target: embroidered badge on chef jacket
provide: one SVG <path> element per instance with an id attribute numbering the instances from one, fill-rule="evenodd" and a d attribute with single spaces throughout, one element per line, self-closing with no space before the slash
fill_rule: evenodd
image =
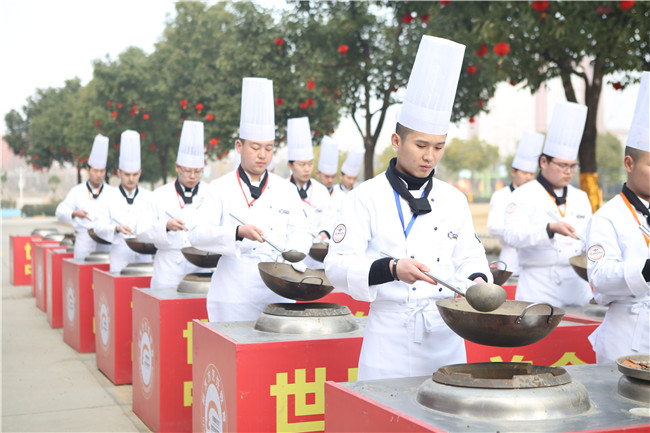
<path id="1" fill-rule="evenodd" d="M 448 234 L 448 238 L 452 240 L 456 240 L 458 239 L 458 235 L 450 231 Z"/>
<path id="2" fill-rule="evenodd" d="M 279 209 L 279 213 L 282 214 L 289 214 L 290 212 L 289 210 L 281 209 Z"/>
<path id="3" fill-rule="evenodd" d="M 514 203 L 510 203 L 506 208 L 506 213 L 511 214 L 516 210 L 516 204 Z"/>
<path id="4" fill-rule="evenodd" d="M 585 217 L 585 215 L 576 215 L 576 218 L 579 219 L 584 219 Z"/>
<path id="5" fill-rule="evenodd" d="M 589 249 L 587 253 L 587 257 L 592 261 L 597 261 L 603 258 L 605 254 L 604 248 L 600 245 L 594 245 L 589 248 Z"/>
<path id="6" fill-rule="evenodd" d="M 340 243 L 344 238 L 346 234 L 346 228 L 344 224 L 339 224 L 334 230 L 332 237 L 332 240 L 336 243 Z"/>

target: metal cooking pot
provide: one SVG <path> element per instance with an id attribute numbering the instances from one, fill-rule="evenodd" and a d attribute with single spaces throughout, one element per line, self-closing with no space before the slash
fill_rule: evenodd
<path id="1" fill-rule="evenodd" d="M 475 343 L 484 345 L 506 347 L 517 347 L 532 344 L 546 337 L 560 322 L 565 313 L 563 309 L 543 303 L 536 304 L 528 302 L 508 300 L 497 309 L 491 312 L 480 312 L 473 309 L 464 298 L 449 298 L 436 301 L 437 307 L 445 323 L 457 334 L 463 338 Z"/>
<path id="2" fill-rule="evenodd" d="M 64 235 L 62 234 L 55 233 L 51 233 L 44 236 L 43 236 L 42 240 L 48 240 L 57 242 L 61 242 L 64 238 Z"/>
<path id="3" fill-rule="evenodd" d="M 31 235 L 44 236 L 48 235 L 49 234 L 53 234 L 58 233 L 58 230 L 54 228 L 36 228 L 38 229 L 34 229 L 31 233 Z"/>
<path id="4" fill-rule="evenodd" d="M 323 262 L 328 252 L 329 245 L 325 243 L 314 243 L 309 251 L 309 256 L 313 259 L 319 262 Z"/>
<path id="5" fill-rule="evenodd" d="M 109 253 L 107 252 L 92 252 L 90 255 L 86 256 L 84 260 L 85 262 L 100 263 L 109 263 Z"/>
<path id="6" fill-rule="evenodd" d="M 574 270 L 580 277 L 586 281 L 588 281 L 587 270 L 587 258 L 585 254 L 581 254 L 583 255 L 574 256 L 569 259 L 569 262 Z"/>
<path id="7" fill-rule="evenodd" d="M 91 238 L 92 239 L 99 244 L 108 245 L 112 244 L 111 243 L 99 237 L 94 231 L 94 229 L 88 229 L 88 233 Z"/>
<path id="8" fill-rule="evenodd" d="M 153 272 L 153 263 L 130 263 L 124 268 L 120 271 L 120 275 L 135 276 L 151 276 Z"/>
<path id="9" fill-rule="evenodd" d="M 628 355 L 620 357 L 615 361 L 618 367 L 618 370 L 626 376 L 646 381 L 650 381 L 650 370 L 646 370 L 634 368 L 624 365 L 624 361 L 629 360 L 646 363 L 645 364 L 650 366 L 650 354 L 639 354 L 635 355 Z"/>
<path id="10" fill-rule="evenodd" d="M 138 241 L 134 238 L 126 238 L 125 241 L 127 245 L 131 249 L 135 252 L 141 254 L 146 254 L 151 255 L 156 253 L 157 249 L 153 243 L 146 243 Z"/>
<path id="11" fill-rule="evenodd" d="M 502 261 L 497 261 L 490 264 L 490 270 L 493 276 L 494 284 L 501 286 L 509 279 L 513 272 L 507 270 L 507 264 Z M 503 265 L 503 269 L 499 269 L 499 265 L 501 262 Z"/>
<path id="12" fill-rule="evenodd" d="M 333 287 L 327 279 L 323 270 L 317 270 L 307 269 L 304 273 L 296 271 L 291 265 L 284 263 L 265 262 L 257 264 L 262 279 L 267 286 L 275 293 L 286 298 L 302 301 L 310 301 L 322 298 L 333 290 Z"/>
<path id="13" fill-rule="evenodd" d="M 221 256 L 220 254 L 216 254 L 207 252 L 193 247 L 188 247 L 181 249 L 181 251 L 185 258 L 191 263 L 196 266 L 206 268 L 215 268 Z"/>
<path id="14" fill-rule="evenodd" d="M 60 245 L 63 246 L 73 246 L 74 244 L 74 238 L 65 237 L 61 240 Z"/>

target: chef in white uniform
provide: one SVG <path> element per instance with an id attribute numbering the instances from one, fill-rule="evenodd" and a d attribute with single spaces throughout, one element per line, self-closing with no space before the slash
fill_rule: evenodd
<path id="1" fill-rule="evenodd" d="M 126 130 L 121 135 L 118 177 L 120 178 L 120 185 L 116 188 L 112 188 L 106 192 L 107 198 L 102 204 L 102 209 L 94 225 L 95 233 L 101 238 L 111 242 L 109 258 L 111 272 L 118 273 L 130 263 L 151 263 L 153 256 L 136 253 L 126 244 L 125 239 L 134 237 L 138 228 L 138 221 L 147 211 L 152 196 L 152 192 L 138 185 L 141 174 L 141 151 L 140 136 L 138 132 L 131 130 Z"/>
<path id="2" fill-rule="evenodd" d="M 353 189 L 355 184 L 357 181 L 361 165 L 366 151 L 361 147 L 354 147 L 349 152 L 344 162 L 341 167 L 340 174 L 340 183 L 334 186 L 331 196 L 334 199 L 341 200 Z"/>
<path id="3" fill-rule="evenodd" d="M 516 248 L 504 245 L 503 236 L 506 206 L 509 204 L 512 192 L 520 186 L 534 179 L 538 164 L 539 157 L 541 153 L 544 141 L 544 134 L 530 132 L 524 131 L 520 140 L 516 153 L 512 163 L 511 171 L 512 181 L 509 186 L 494 192 L 491 198 L 487 223 L 487 227 L 491 235 L 497 237 L 502 245 L 499 260 L 505 264 L 506 269 L 518 276 L 518 260 Z"/>
<path id="4" fill-rule="evenodd" d="M 554 306 L 583 306 L 593 297 L 588 283 L 580 278 L 569 264 L 569 259 L 584 252 L 584 244 L 576 235 L 583 236 L 592 213 L 587 194 L 569 184 L 578 167 L 577 156 L 587 114 L 587 106 L 569 102 L 562 102 L 555 105 L 549 126 L 543 152 L 539 159 L 540 171 L 536 179 L 518 188 L 512 193 L 511 201 L 506 208 L 505 228 L 503 235 L 505 244 L 517 249 L 520 273 L 516 294 L 516 300 L 549 303 Z"/>
<path id="5" fill-rule="evenodd" d="M 194 247 L 222 255 L 213 274 L 207 298 L 207 308 L 209 321 L 254 321 L 268 304 L 282 302 L 295 302 L 273 293 L 261 279 L 257 265 L 261 262 L 274 262 L 278 257 L 278 252 L 261 238 L 264 234 L 276 245 L 285 250 L 295 250 L 307 253 L 311 242 L 306 219 L 294 185 L 267 170 L 274 152 L 275 134 L 274 105 L 272 81 L 262 78 L 244 78 L 243 83 L 239 138 L 237 142 L 237 152 L 241 154 L 241 163 L 238 169 L 219 178 L 212 188 L 212 195 L 199 211 L 199 221 L 189 234 L 190 241 Z M 239 223 L 231 214 L 236 216 L 247 224 Z"/>
<path id="6" fill-rule="evenodd" d="M 427 271 L 455 284 L 463 291 L 475 282 L 492 281 L 484 249 L 475 233 L 467 200 L 462 193 L 450 185 L 433 177 L 434 171 L 443 153 L 465 47 L 454 42 L 429 36 L 423 36 L 410 77 L 400 118 L 391 142 L 397 153 L 386 172 L 364 182 L 350 193 L 335 228 L 325 262 L 327 277 L 334 286 L 358 300 L 371 302 L 360 356 L 358 375 L 359 380 L 429 375 L 443 365 L 467 362 L 464 340 L 453 332 L 443 321 L 435 305 L 435 300 L 453 297 L 453 293 L 422 272 Z"/>
<path id="7" fill-rule="evenodd" d="M 94 140 L 88 163 L 88 170 L 89 178 L 87 182 L 77 185 L 71 189 L 65 199 L 57 206 L 56 215 L 59 222 L 71 225 L 75 231 L 74 259 L 81 260 L 93 252 L 108 252 L 111 245 L 99 244 L 89 237 L 88 230 L 93 228 L 94 220 L 98 217 L 102 202 L 106 199 L 107 193 L 112 187 L 104 183 L 109 142 L 108 137 L 98 134 Z"/>
<path id="8" fill-rule="evenodd" d="M 316 176 L 319 182 L 326 187 L 331 197 L 333 195 L 336 177 L 338 169 L 339 156 L 338 147 L 338 142 L 333 138 L 325 134 L 321 142 L 318 165 Z"/>
<path id="9" fill-rule="evenodd" d="M 594 290 L 594 297 L 599 304 L 609 306 L 603 322 L 589 338 L 595 351 L 598 363 L 614 362 L 617 358 L 627 355 L 650 353 L 650 237 L 641 231 L 640 227 L 650 228 L 650 133 L 650 72 L 645 71 L 642 76 L 640 91 L 626 145 L 624 162 L 627 178 L 621 193 L 613 198 L 594 214 L 587 229 L 588 259 L 588 276 Z"/>
<path id="10" fill-rule="evenodd" d="M 201 181 L 204 165 L 204 126 L 202 122 L 192 121 L 185 121 L 182 128 L 176 165 L 177 179 L 154 190 L 148 208 L 147 216 L 138 222 L 137 239 L 142 242 L 154 243 L 157 248 L 151 282 L 151 288 L 176 288 L 185 275 L 190 273 L 205 272 L 205 269 L 192 265 L 183 255 L 180 249 L 191 246 L 188 240 L 188 230 L 195 224 L 196 214 L 209 195 L 209 185 Z"/>

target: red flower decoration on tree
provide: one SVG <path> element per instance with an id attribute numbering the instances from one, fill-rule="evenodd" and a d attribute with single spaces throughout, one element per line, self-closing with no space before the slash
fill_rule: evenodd
<path id="1" fill-rule="evenodd" d="M 277 97 L 275 100 L 275 104 L 278 106 L 280 106 L 284 104 L 284 100 L 280 97 Z"/>
<path id="2" fill-rule="evenodd" d="M 180 104 L 184 110 L 187 108 L 188 102 L 186 99 L 181 99 L 180 102 Z"/>
<path id="3" fill-rule="evenodd" d="M 133 105 L 132 108 L 131 112 L 132 111 L 133 112 L 137 111 L 138 107 L 137 105 Z"/>
<path id="4" fill-rule="evenodd" d="M 621 10 L 628 10 L 632 8 L 635 2 L 634 0 L 629 0 L 631 1 L 620 1 L 619 6 Z"/>
<path id="5" fill-rule="evenodd" d="M 470 123 L 475 123 L 475 118 L 473 117 L 472 116 L 469 120 Z"/>
<path id="6" fill-rule="evenodd" d="M 306 85 L 307 89 L 312 90 L 315 88 L 315 81 L 308 79 Z"/>
<path id="7" fill-rule="evenodd" d="M 34 160 L 38 160 L 39 159 L 39 155 L 34 155 L 33 159 L 34 157 Z"/>
<path id="8" fill-rule="evenodd" d="M 116 119 L 117 115 L 118 115 L 117 111 L 112 111 L 111 116 L 114 118 L 112 119 Z"/>
<path id="9" fill-rule="evenodd" d="M 508 54 L 510 50 L 510 47 L 508 43 L 502 41 L 496 44 L 493 49 L 494 52 L 497 56 L 502 57 Z"/>
<path id="10" fill-rule="evenodd" d="M 24 151 L 22 150 L 20 150 L 19 153 L 19 155 L 22 155 L 20 156 L 24 155 Z"/>
<path id="11" fill-rule="evenodd" d="M 409 24 L 413 21 L 413 17 L 409 12 L 408 14 L 404 14 L 402 17 L 402 22 L 405 24 Z"/>
<path id="12" fill-rule="evenodd" d="M 110 100 L 106 102 L 106 105 L 110 107 L 111 105 L 112 107 L 112 100 L 111 102 Z"/>
<path id="13" fill-rule="evenodd" d="M 621 90 L 623 87 L 621 83 L 619 82 L 614 82 L 616 83 L 612 83 L 613 88 L 616 90 Z"/>
<path id="14" fill-rule="evenodd" d="M 152 150 L 155 150 L 156 148 L 155 144 L 152 144 L 148 147 Z"/>
<path id="15" fill-rule="evenodd" d="M 201 103 L 197 103 L 195 106 L 195 108 L 200 115 L 202 110 L 203 110 L 204 106 L 202 103 Z"/>
<path id="16" fill-rule="evenodd" d="M 315 104 L 315 100 L 311 98 L 307 98 L 305 102 L 309 108 L 309 106 L 314 106 Z"/>
<path id="17" fill-rule="evenodd" d="M 444 6 L 445 6 L 451 3 L 451 0 L 440 0 L 439 3 Z"/>
<path id="18" fill-rule="evenodd" d="M 516 86 L 517 83 L 513 80 L 510 80 L 509 82 L 511 86 Z"/>
<path id="19" fill-rule="evenodd" d="M 478 102 L 478 106 L 481 108 L 485 107 L 484 106 L 484 101 L 481 99 L 479 99 Z"/>
<path id="20" fill-rule="evenodd" d="M 472 75 L 476 73 L 477 69 L 474 65 L 470 65 L 466 68 L 466 72 L 470 75 Z"/>
<path id="21" fill-rule="evenodd" d="M 214 115 L 210 113 L 209 112 L 206 116 L 206 120 L 209 121 L 213 121 L 214 119 Z"/>
<path id="22" fill-rule="evenodd" d="M 547 1 L 533 1 L 532 4 L 533 9 L 538 12 L 542 12 L 546 10 L 548 8 L 549 4 L 549 2 Z"/>
<path id="23" fill-rule="evenodd" d="M 308 107 L 307 102 L 303 102 L 300 104 L 300 108 L 302 109 L 306 109 Z"/>
<path id="24" fill-rule="evenodd" d="M 142 138 L 145 138 L 146 134 L 143 130 L 142 132 L 141 130 L 140 135 Z"/>
<path id="25" fill-rule="evenodd" d="M 95 123 L 94 123 L 96 127 L 100 127 L 101 126 L 101 122 L 98 120 L 99 121 L 95 121 Z"/>
<path id="26" fill-rule="evenodd" d="M 284 44 L 285 42 L 283 38 L 279 37 L 275 38 L 274 37 L 274 42 L 276 46 L 280 46 Z"/>
<path id="27" fill-rule="evenodd" d="M 427 22 L 430 18 L 430 15 L 425 13 L 426 14 L 424 14 L 420 16 L 420 20 L 423 22 Z"/>
<path id="28" fill-rule="evenodd" d="M 118 103 L 117 106 L 118 109 L 120 109 L 124 106 L 120 103 Z"/>
<path id="29" fill-rule="evenodd" d="M 114 149 L 119 150 L 119 144 L 114 144 Z"/>
<path id="30" fill-rule="evenodd" d="M 142 117 L 143 117 L 144 120 L 148 120 L 150 117 L 150 116 L 148 113 L 144 113 Z"/>
<path id="31" fill-rule="evenodd" d="M 337 51 L 345 57 L 346 56 L 349 49 L 348 45 L 342 44 L 338 47 Z"/>
<path id="32" fill-rule="evenodd" d="M 480 48 L 479 49 L 475 51 L 475 53 L 478 57 L 482 57 L 486 55 L 488 53 L 488 49 L 486 45 L 484 44 L 480 44 Z"/>
<path id="33" fill-rule="evenodd" d="M 216 146 L 217 145 L 219 140 L 217 138 L 213 138 L 209 140 L 209 144 L 211 148 Z"/>

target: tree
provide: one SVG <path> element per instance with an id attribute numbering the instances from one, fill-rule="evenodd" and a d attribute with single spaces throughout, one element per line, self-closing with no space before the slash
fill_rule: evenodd
<path id="1" fill-rule="evenodd" d="M 49 175 L 47 180 L 50 190 L 50 191 L 53 196 L 55 195 L 59 185 L 60 185 L 62 181 L 60 177 L 56 175 L 51 175 L 50 177 Z"/>
<path id="2" fill-rule="evenodd" d="M 496 164 L 499 159 L 499 154 L 498 147 L 481 140 L 474 136 L 468 140 L 462 140 L 455 137 L 446 147 L 445 152 L 440 164 L 445 172 L 453 175 L 450 177 L 457 177 L 458 172 L 464 169 L 470 170 L 473 172 L 479 172 L 487 169 Z"/>
<path id="3" fill-rule="evenodd" d="M 596 157 L 598 168 L 599 178 L 604 186 L 613 185 L 619 188 L 625 178 L 625 172 L 623 164 L 624 155 L 623 151 L 623 147 L 620 141 L 615 136 L 610 133 L 599 134 L 597 138 Z"/>

